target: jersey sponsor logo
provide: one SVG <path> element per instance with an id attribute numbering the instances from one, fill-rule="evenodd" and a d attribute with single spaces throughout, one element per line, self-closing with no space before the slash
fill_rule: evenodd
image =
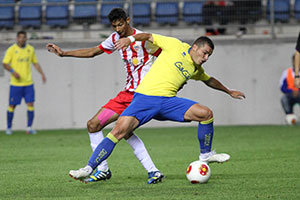
<path id="1" fill-rule="evenodd" d="M 29 57 L 25 57 L 23 58 L 19 58 L 18 57 L 17 62 L 28 62 L 29 61 Z"/>
<path id="2" fill-rule="evenodd" d="M 182 52 L 182 56 L 185 57 L 186 55 L 186 53 L 184 52 Z"/>
<path id="3" fill-rule="evenodd" d="M 191 76 L 191 75 L 188 71 L 184 69 L 182 62 L 175 62 L 174 64 L 176 67 L 181 73 L 185 78 L 187 81 Z"/>

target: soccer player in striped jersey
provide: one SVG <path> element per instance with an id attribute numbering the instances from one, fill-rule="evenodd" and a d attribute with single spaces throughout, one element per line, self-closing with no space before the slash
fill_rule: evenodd
<path id="1" fill-rule="evenodd" d="M 17 42 L 8 48 L 3 59 L 3 67 L 11 73 L 10 87 L 9 98 L 9 104 L 7 114 L 7 125 L 6 134 L 11 136 L 12 132 L 12 124 L 14 115 L 14 111 L 17 105 L 21 103 L 22 98 L 24 98 L 27 105 L 27 127 L 26 134 L 34 134 L 37 132 L 31 128 L 34 120 L 34 109 L 35 93 L 34 86 L 32 78 L 31 63 L 40 74 L 41 74 L 43 83 L 47 81 L 44 73 L 42 69 L 37 60 L 35 52 L 34 47 L 29 44 L 26 44 L 27 40 L 27 33 L 24 31 L 19 31 L 17 34 Z"/>
<path id="2" fill-rule="evenodd" d="M 214 46 L 213 42 L 207 37 L 198 37 L 191 46 L 175 38 L 155 34 L 141 33 L 136 35 L 123 38 L 116 42 L 117 49 L 124 49 L 133 42 L 138 41 L 148 41 L 160 47 L 162 51 L 143 80 L 136 89 L 132 102 L 126 110 L 122 113 L 113 129 L 102 141 L 98 146 L 90 158 L 86 166 L 77 170 L 70 170 L 69 174 L 74 178 L 81 179 L 89 175 L 103 160 L 107 159 L 119 141 L 135 129 L 153 119 L 162 120 L 169 120 L 183 122 L 195 121 L 199 123 L 197 132 L 200 145 L 200 160 L 209 163 L 215 162 L 222 163 L 229 160 L 230 156 L 224 153 L 219 154 L 211 150 L 214 130 L 213 123 L 213 113 L 209 108 L 194 101 L 188 99 L 176 97 L 176 95 L 181 86 L 191 79 L 203 81 L 206 85 L 214 89 L 220 90 L 237 99 L 242 99 L 246 97 L 242 92 L 229 89 L 216 79 L 205 73 L 202 64 L 205 63 L 213 52 Z"/>
<path id="3" fill-rule="evenodd" d="M 161 50 L 157 47 L 146 41 L 138 41 L 133 43 L 126 49 L 118 51 L 121 57 L 124 62 L 124 66 L 127 73 L 126 84 L 124 90 L 120 92 L 116 97 L 112 99 L 106 104 L 88 121 L 87 125 L 89 133 L 91 145 L 93 151 L 103 139 L 102 129 L 109 124 L 117 120 L 123 111 L 128 107 L 132 100 L 133 96 L 135 90 L 150 68 L 156 56 L 158 56 Z M 108 16 L 112 26 L 115 31 L 104 41 L 99 46 L 91 48 L 67 51 L 63 51 L 56 44 L 48 44 L 47 49 L 61 57 L 71 57 L 88 58 L 100 55 L 104 53 L 110 54 L 116 51 L 115 42 L 121 38 L 143 32 L 130 26 L 130 20 L 125 11 L 121 8 L 117 8 L 112 10 Z M 157 169 L 140 138 L 131 132 L 125 138 L 129 145 L 130 144 L 136 156 L 148 173 L 148 184 L 154 184 L 161 181 L 163 174 Z M 111 178 L 111 173 L 105 160 L 102 164 L 97 167 L 96 172 L 87 180 L 90 182 L 105 180 Z"/>

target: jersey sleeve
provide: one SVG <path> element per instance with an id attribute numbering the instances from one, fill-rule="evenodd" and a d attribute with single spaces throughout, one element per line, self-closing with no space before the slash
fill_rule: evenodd
<path id="1" fill-rule="evenodd" d="M 152 43 L 147 41 L 145 43 L 145 47 L 148 53 L 152 55 L 157 57 L 160 53 L 161 52 L 161 48 L 160 48 Z"/>
<path id="2" fill-rule="evenodd" d="M 296 49 L 300 54 L 300 31 L 298 37 L 297 42 Z"/>
<path id="3" fill-rule="evenodd" d="M 105 40 L 99 45 L 99 48 L 105 52 L 105 53 L 109 54 L 113 53 L 116 49 L 115 49 L 114 45 L 116 34 L 114 33 L 112 34 Z"/>
<path id="4" fill-rule="evenodd" d="M 206 81 L 210 79 L 210 76 L 206 73 L 202 67 L 199 67 L 196 71 L 191 77 L 191 79 L 199 81 Z"/>
<path id="5" fill-rule="evenodd" d="M 38 62 L 37 59 L 35 52 L 35 50 L 36 49 L 32 48 L 32 52 L 31 61 L 34 65 L 35 64 Z"/>
<path id="6" fill-rule="evenodd" d="M 180 44 L 183 43 L 179 40 L 175 38 L 171 37 L 164 36 L 156 34 L 152 34 L 153 40 L 153 44 L 159 47 L 163 50 L 169 50 L 169 49 L 171 50 L 175 48 L 176 49 L 179 42 Z"/>
<path id="7" fill-rule="evenodd" d="M 13 51 L 11 47 L 9 48 L 8 48 L 6 52 L 2 61 L 2 63 L 6 64 L 10 64 L 11 63 L 13 54 L 12 53 Z"/>

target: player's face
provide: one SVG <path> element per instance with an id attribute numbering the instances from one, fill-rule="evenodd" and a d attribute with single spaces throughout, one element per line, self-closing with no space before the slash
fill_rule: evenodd
<path id="1" fill-rule="evenodd" d="M 25 46 L 27 39 L 26 35 L 24 34 L 19 34 L 17 37 L 17 42 L 18 46 L 23 47 Z"/>
<path id="2" fill-rule="evenodd" d="M 193 53 L 191 56 L 193 61 L 194 61 L 195 64 L 200 65 L 201 65 L 207 61 L 209 57 L 212 53 L 213 52 L 212 48 L 207 44 L 205 44 L 199 47 L 196 45 L 195 45 L 192 47 Z"/>
<path id="3" fill-rule="evenodd" d="M 120 36 L 121 37 L 126 37 L 130 29 L 129 22 L 130 21 L 128 17 L 126 20 L 122 19 L 116 20 L 111 23 L 111 24 L 113 28 Z"/>

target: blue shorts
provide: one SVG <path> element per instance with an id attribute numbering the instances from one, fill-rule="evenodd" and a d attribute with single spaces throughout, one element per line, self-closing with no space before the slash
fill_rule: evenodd
<path id="1" fill-rule="evenodd" d="M 128 108 L 126 108 L 120 116 L 133 116 L 137 118 L 139 122 L 139 126 L 143 125 L 152 119 L 156 119 L 161 121 L 164 120 L 168 120 L 182 122 L 186 122 L 184 119 L 185 112 L 193 105 L 198 103 L 188 99 L 176 97 L 149 96 L 138 93 L 135 93 L 132 101 Z"/>
<path id="2" fill-rule="evenodd" d="M 33 85 L 25 86 L 16 86 L 10 85 L 9 103 L 9 105 L 18 105 L 20 104 L 23 97 L 24 97 L 26 103 L 30 103 L 34 102 L 35 98 L 34 85 L 32 84 Z"/>

